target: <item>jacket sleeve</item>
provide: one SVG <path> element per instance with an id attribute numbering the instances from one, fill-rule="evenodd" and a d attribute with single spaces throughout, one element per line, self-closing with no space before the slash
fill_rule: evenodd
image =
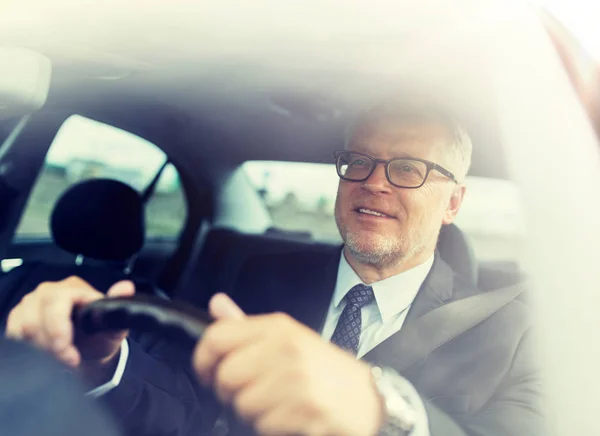
<path id="1" fill-rule="evenodd" d="M 427 412 L 430 435 L 435 436 L 504 436 L 543 435 L 548 434 L 543 412 L 541 374 L 537 363 L 531 330 L 523 336 L 516 350 L 512 365 L 502 384 L 486 406 L 473 415 L 457 416 L 451 416 L 428 401 L 423 401 Z"/>
<path id="2" fill-rule="evenodd" d="M 189 362 L 191 355 L 172 345 L 164 342 L 156 343 L 148 353 L 133 341 L 129 341 L 129 357 L 119 386 L 99 399 L 112 411 L 127 434 L 144 436 L 161 435 L 183 436 L 209 434 L 221 409 L 211 392 L 202 388 L 196 380 Z"/>

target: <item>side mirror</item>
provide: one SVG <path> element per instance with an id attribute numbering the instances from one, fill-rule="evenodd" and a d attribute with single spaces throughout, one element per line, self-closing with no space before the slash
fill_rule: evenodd
<path id="1" fill-rule="evenodd" d="M 43 55 L 32 50 L 15 47 L 0 47 L 0 119 L 5 118 L 25 115 L 39 110 L 45 104 L 48 94 L 52 69 L 50 59 Z"/>

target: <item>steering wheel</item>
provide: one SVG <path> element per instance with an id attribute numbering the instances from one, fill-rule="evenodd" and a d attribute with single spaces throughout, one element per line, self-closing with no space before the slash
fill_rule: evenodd
<path id="1" fill-rule="evenodd" d="M 110 331 L 130 329 L 140 332 L 148 332 L 155 333 L 164 339 L 177 342 L 183 345 L 193 346 L 202 336 L 205 330 L 212 321 L 211 317 L 205 312 L 189 304 L 167 300 L 161 298 L 137 295 L 133 297 L 107 298 L 99 300 L 77 309 L 73 313 L 72 318 L 75 326 L 87 334 L 93 334 Z"/>

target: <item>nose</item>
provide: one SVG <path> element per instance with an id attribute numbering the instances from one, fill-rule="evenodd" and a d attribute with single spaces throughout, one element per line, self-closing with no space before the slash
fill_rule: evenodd
<path id="1" fill-rule="evenodd" d="M 373 172 L 368 179 L 363 182 L 362 188 L 368 191 L 373 194 L 382 194 L 391 193 L 392 187 L 387 178 L 385 168 L 385 164 L 378 163 L 375 168 Z"/>

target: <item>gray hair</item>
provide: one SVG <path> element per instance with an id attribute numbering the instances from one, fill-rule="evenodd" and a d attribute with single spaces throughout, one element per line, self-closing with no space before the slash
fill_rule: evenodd
<path id="1" fill-rule="evenodd" d="M 350 142 L 360 127 L 373 122 L 388 119 L 398 120 L 409 123 L 414 121 L 439 124 L 446 128 L 449 148 L 455 159 L 457 167 L 451 169 L 459 181 L 463 181 L 471 165 L 472 143 L 470 136 L 458 119 L 438 105 L 420 99 L 415 101 L 377 105 L 359 113 L 345 131 L 345 147 L 347 148 Z"/>

